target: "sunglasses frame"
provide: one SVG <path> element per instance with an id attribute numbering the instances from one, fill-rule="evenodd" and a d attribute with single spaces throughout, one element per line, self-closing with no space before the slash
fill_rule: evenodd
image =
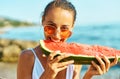
<path id="1" fill-rule="evenodd" d="M 44 27 L 44 32 L 50 35 L 55 34 L 57 30 L 55 29 L 57 28 L 47 25 L 45 26 Z M 60 34 L 61 38 L 67 38 L 71 36 L 72 32 L 73 31 L 67 30 L 66 31 L 64 30 L 59 32 L 61 33 Z"/>

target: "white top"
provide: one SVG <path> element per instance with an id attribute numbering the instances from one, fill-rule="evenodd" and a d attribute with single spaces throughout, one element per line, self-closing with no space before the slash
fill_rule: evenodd
<path id="1" fill-rule="evenodd" d="M 42 74 L 44 71 L 44 69 L 36 54 L 34 50 L 33 49 L 29 49 L 32 50 L 33 53 L 35 57 L 35 60 L 32 74 L 32 79 L 39 79 Z M 72 79 L 73 75 L 74 65 L 69 65 L 67 69 L 66 79 Z"/>

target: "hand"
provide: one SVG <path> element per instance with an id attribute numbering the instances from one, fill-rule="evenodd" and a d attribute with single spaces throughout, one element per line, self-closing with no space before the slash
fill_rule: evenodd
<path id="1" fill-rule="evenodd" d="M 110 67 L 116 65 L 118 61 L 117 55 L 115 58 L 113 62 L 110 62 L 108 58 L 105 56 L 103 54 L 101 58 L 97 56 L 96 57 L 96 58 L 98 61 L 100 65 L 96 64 L 93 60 L 92 63 L 92 64 L 89 68 L 84 77 L 84 79 L 89 79 L 93 77 L 92 76 L 96 75 L 100 75 L 104 74 L 108 71 Z M 87 77 L 88 78 L 86 78 L 86 77 Z"/>
<path id="2" fill-rule="evenodd" d="M 46 67 L 45 67 L 45 71 L 44 74 L 47 78 L 45 78 L 46 79 L 49 78 L 49 79 L 55 79 L 56 75 L 58 74 L 58 72 L 62 71 L 62 70 L 66 69 L 68 65 L 74 63 L 74 61 L 73 60 L 67 61 L 67 62 L 59 62 L 61 59 L 69 57 L 69 55 L 66 55 L 66 54 L 62 54 L 60 56 L 55 57 L 57 55 L 57 53 L 59 53 L 60 51 L 57 51 L 50 54 L 47 59 Z M 54 57 L 55 57 L 55 58 Z"/>

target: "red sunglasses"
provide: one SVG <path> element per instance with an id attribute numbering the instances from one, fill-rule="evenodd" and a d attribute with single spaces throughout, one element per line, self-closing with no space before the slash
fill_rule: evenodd
<path id="1" fill-rule="evenodd" d="M 56 33 L 56 29 L 57 28 L 47 25 L 43 27 L 45 28 L 44 29 L 45 33 L 50 34 L 48 35 L 55 34 Z M 70 37 L 71 33 L 72 32 L 68 29 L 61 29 L 60 34 L 61 37 L 64 38 Z"/>

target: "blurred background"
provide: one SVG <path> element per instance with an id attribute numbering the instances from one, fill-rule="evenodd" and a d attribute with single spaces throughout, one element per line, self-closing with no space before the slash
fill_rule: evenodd
<path id="1" fill-rule="evenodd" d="M 33 47 L 39 44 L 39 39 L 44 39 L 43 32 L 43 27 L 42 29 L 41 21 L 42 13 L 45 7 L 51 0 L 0 0 L 0 79 L 16 79 L 16 75 L 17 65 L 18 58 L 21 51 L 27 48 Z M 92 44 L 107 46 L 120 50 L 120 5 L 120 0 L 68 0 L 71 2 L 75 5 L 77 12 L 77 17 L 74 30 L 73 29 L 73 34 L 69 40 L 68 38 L 68 42 L 74 42 L 87 44 L 94 45 Z M 97 76 L 92 79 L 107 79 L 105 78 L 114 79 L 120 79 L 120 70 L 120 66 L 119 64 L 110 69 L 108 73 L 100 77 Z M 86 64 L 82 69 L 81 78 L 83 75 L 87 68 Z"/>

